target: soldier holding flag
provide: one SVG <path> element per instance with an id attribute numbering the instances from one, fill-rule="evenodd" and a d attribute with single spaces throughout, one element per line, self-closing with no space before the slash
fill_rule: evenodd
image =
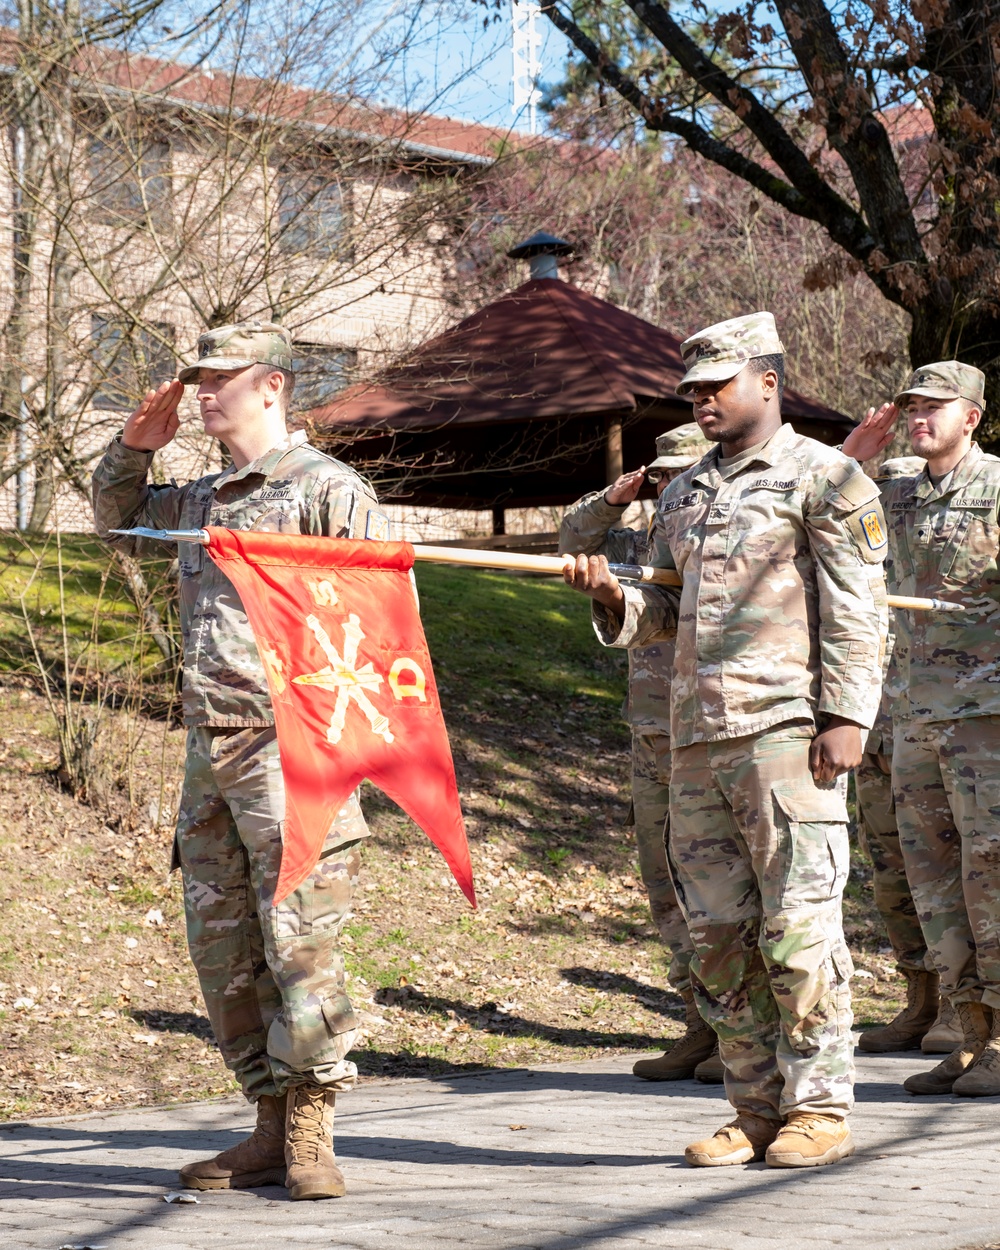
<path id="1" fill-rule="evenodd" d="M 233 584 L 197 543 L 180 545 L 180 607 L 184 652 L 183 705 L 188 732 L 187 758 L 174 855 L 182 871 L 189 945 L 220 1051 L 258 1113 L 252 1137 L 209 1160 L 189 1164 L 180 1172 L 183 1183 L 198 1190 L 287 1183 L 292 1199 L 338 1197 L 345 1189 L 331 1146 L 335 1095 L 354 1086 L 358 1070 L 347 1058 L 357 1032 L 337 937 L 349 907 L 360 864 L 359 845 L 368 832 L 355 792 L 346 800 L 328 832 L 319 863 L 303 883 L 275 906 L 286 798 L 268 683 L 245 611 Z M 368 484 L 348 467 L 287 433 L 286 414 L 294 383 L 291 336 L 278 324 L 251 322 L 210 330 L 198 339 L 198 362 L 145 398 L 112 441 L 93 476 L 94 511 L 99 534 L 139 525 L 189 530 L 211 525 L 238 530 L 386 539 L 389 529 Z M 178 405 L 185 383 L 195 384 L 205 431 L 227 446 L 233 462 L 225 469 L 178 488 L 148 482 L 152 454 L 172 441 L 179 427 Z M 114 539 L 135 550 L 135 539 Z"/>
<path id="2" fill-rule="evenodd" d="M 847 1120 L 853 1100 L 849 953 L 843 936 L 841 905 L 848 869 L 846 774 L 862 758 L 862 730 L 872 727 L 878 705 L 887 614 L 882 565 L 887 542 L 877 488 L 848 457 L 797 433 L 780 419 L 785 356 L 771 314 L 762 312 L 710 326 L 681 345 L 687 371 L 677 391 L 691 397 L 701 431 L 719 446 L 673 482 L 658 500 L 652 564 L 681 573 L 681 591 L 618 584 L 603 556 L 579 556 L 565 580 L 595 599 L 595 624 L 602 640 L 613 646 L 642 646 L 677 632 L 671 707 L 670 859 L 695 950 L 690 972 L 700 1012 L 718 1033 L 728 1095 L 738 1114 L 712 1137 L 688 1146 L 685 1158 L 697 1167 L 737 1164 L 763 1158 L 774 1167 L 806 1167 L 835 1162 L 854 1152 Z"/>

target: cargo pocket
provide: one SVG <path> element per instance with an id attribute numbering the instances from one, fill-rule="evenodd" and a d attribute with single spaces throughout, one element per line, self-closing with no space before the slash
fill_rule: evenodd
<path id="1" fill-rule="evenodd" d="M 338 991 L 323 1001 L 321 1011 L 330 1033 L 335 1036 L 357 1029 L 359 1024 L 348 995 L 343 991 Z"/>
<path id="2" fill-rule="evenodd" d="M 778 847 L 776 859 L 779 880 L 773 888 L 772 903 L 776 910 L 823 904 L 839 897 L 846 884 L 849 868 L 848 816 L 845 799 L 841 788 L 822 789 L 804 784 L 780 783 L 772 786 Z"/>

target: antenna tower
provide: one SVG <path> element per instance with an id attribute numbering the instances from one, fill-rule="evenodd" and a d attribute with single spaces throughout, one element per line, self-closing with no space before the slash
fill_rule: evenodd
<path id="1" fill-rule="evenodd" d="M 538 134 L 538 105 L 541 95 L 538 84 L 541 70 L 539 55 L 542 37 L 538 27 L 540 7 L 534 0 L 512 0 L 513 94 L 513 111 L 516 119 L 526 120 L 528 133 Z"/>

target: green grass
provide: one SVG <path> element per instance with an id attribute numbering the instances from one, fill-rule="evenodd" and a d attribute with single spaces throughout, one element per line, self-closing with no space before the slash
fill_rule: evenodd
<path id="1" fill-rule="evenodd" d="M 471 710 L 501 710 L 505 702 L 530 700 L 540 716 L 572 711 L 569 705 L 580 700 L 613 722 L 624 689 L 625 656 L 601 649 L 590 625 L 590 602 L 555 579 L 520 578 L 506 573 L 422 564 L 416 569 L 424 625 L 445 703 L 460 703 Z M 104 674 L 129 664 L 136 650 L 137 613 L 105 544 L 94 538 L 76 535 L 61 539 L 66 623 L 71 662 L 97 648 Z M 21 615 L 19 596 L 25 592 L 25 607 L 47 664 L 61 663 L 62 633 L 56 540 L 2 534 L 0 544 L 0 672 L 30 671 L 33 665 L 30 643 Z M 168 614 L 172 604 L 168 557 L 142 560 L 142 568 L 162 614 Z M 139 645 L 146 663 L 157 662 L 159 654 L 143 639 Z"/>
<path id="2" fill-rule="evenodd" d="M 28 618 L 47 666 L 60 666 L 63 642 L 58 568 L 61 548 L 64 611 L 71 665 L 98 657 L 102 674 L 121 670 L 135 660 L 137 649 L 146 667 L 162 658 L 146 637 L 141 637 L 137 613 L 107 546 L 95 538 L 77 535 L 63 536 L 59 545 L 55 536 L 33 537 L 0 533 L 0 672 L 29 672 L 34 666 L 31 644 L 22 616 L 20 599 L 23 593 Z M 161 613 L 168 616 L 173 596 L 168 574 L 170 556 L 143 561 L 142 569 Z"/>
<path id="3" fill-rule="evenodd" d="M 595 637 L 590 618 L 590 601 L 567 588 L 559 579 L 520 578 L 504 573 L 422 564 L 416 569 L 422 614 L 437 678 L 446 708 L 456 694 L 467 709 L 487 711 L 501 708 L 505 702 L 531 700 L 533 718 L 572 713 L 574 701 L 610 723 L 619 724 L 617 710 L 623 696 L 627 664 L 625 653 L 603 650 Z"/>

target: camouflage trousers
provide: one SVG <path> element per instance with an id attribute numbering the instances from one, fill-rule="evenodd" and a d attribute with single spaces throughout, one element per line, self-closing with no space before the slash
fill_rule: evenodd
<path id="1" fill-rule="evenodd" d="M 733 1106 L 773 1119 L 785 1119 L 791 1111 L 815 1111 L 845 1118 L 853 1104 L 852 1017 L 849 980 L 853 970 L 842 927 L 841 901 L 850 859 L 843 780 L 830 789 L 816 785 L 807 766 L 812 727 L 788 724 L 754 736 L 692 745 L 674 750 L 670 792 L 671 858 L 679 900 L 686 914 L 695 952 L 690 971 L 700 1013 L 717 1033 L 726 1073 L 726 1092 Z"/>
<path id="2" fill-rule="evenodd" d="M 686 921 L 678 903 L 667 859 L 667 844 L 669 840 L 669 786 L 671 770 L 670 740 L 668 735 L 632 732 L 632 801 L 640 874 L 649 899 L 651 916 L 671 956 L 668 982 L 679 993 L 690 987 L 689 967 L 693 951 Z"/>
<path id="3" fill-rule="evenodd" d="M 925 971 L 927 950 L 907 876 L 897 823 L 891 776 L 879 763 L 884 757 L 866 753 L 855 774 L 858 809 L 859 839 L 862 850 L 872 863 L 874 898 L 900 971 Z"/>
<path id="4" fill-rule="evenodd" d="M 941 976 L 941 993 L 956 1002 L 979 1000 L 1000 1009 L 1000 716 L 979 716 L 956 721 L 897 726 L 894 737 L 893 780 L 902 851 L 931 965 Z"/>
<path id="5" fill-rule="evenodd" d="M 354 1086 L 358 1070 L 346 1057 L 355 1041 L 357 1022 L 345 990 L 345 969 L 337 938 L 348 913 L 360 866 L 358 839 L 368 834 L 355 794 L 338 813 L 316 871 L 276 907 L 272 900 L 280 863 L 285 793 L 274 729 L 222 730 L 195 726 L 188 732 L 186 768 L 176 835 L 176 852 L 182 871 L 188 942 L 213 1029 L 224 1059 L 251 1101 L 282 1092 L 291 1085 L 310 1081 L 344 1091 Z"/>

